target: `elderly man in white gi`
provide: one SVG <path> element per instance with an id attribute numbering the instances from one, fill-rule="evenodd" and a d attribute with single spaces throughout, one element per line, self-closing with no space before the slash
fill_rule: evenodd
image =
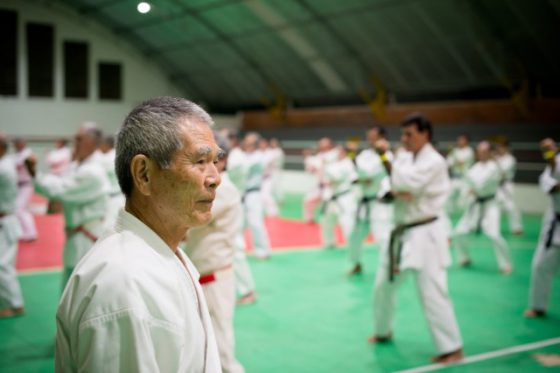
<path id="1" fill-rule="evenodd" d="M 517 162 L 516 159 L 509 150 L 509 145 L 507 139 L 503 138 L 496 143 L 497 155 L 497 161 L 502 171 L 503 177 L 502 183 L 497 195 L 497 199 L 501 209 L 505 212 L 508 219 L 509 227 L 510 232 L 515 235 L 523 235 L 523 229 L 520 212 L 515 202 L 514 193 L 514 179 L 516 171 Z"/>
<path id="2" fill-rule="evenodd" d="M 235 292 L 235 277 L 233 269 L 233 259 L 236 248 L 235 237 L 243 223 L 243 209 L 240 195 L 237 189 L 229 179 L 225 170 L 228 148 L 227 142 L 219 135 L 215 135 L 217 142 L 221 149 L 220 159 L 216 165 L 221 176 L 221 184 L 217 190 L 212 209 L 212 220 L 203 226 L 190 229 L 187 234 L 185 251 L 201 275 L 199 281 L 204 292 L 215 333 L 223 372 L 228 373 L 239 373 L 245 371 L 235 357 L 233 319 L 236 301 Z"/>
<path id="3" fill-rule="evenodd" d="M 335 229 L 337 224 L 340 224 L 345 238 L 348 241 L 356 223 L 356 217 L 355 215 L 357 203 L 355 195 L 352 192 L 352 184 L 357 178 L 355 167 L 353 163 L 347 155 L 346 149 L 342 147 L 338 147 L 338 158 L 336 161 L 326 164 L 322 175 L 325 185 L 322 191 L 322 198 L 323 202 L 320 221 L 322 238 L 324 248 L 329 249 L 335 248 L 336 244 L 335 239 Z"/>
<path id="4" fill-rule="evenodd" d="M 418 292 L 438 354 L 431 361 L 438 363 L 451 363 L 463 358 L 461 338 L 447 286 L 447 268 L 450 263 L 449 246 L 445 225 L 441 218 L 449 191 L 449 179 L 445 159 L 431 146 L 432 130 L 431 124 L 422 114 L 412 114 L 403 121 L 401 142 L 408 153 L 400 154 L 392 165 L 384 156 L 390 145 L 384 140 L 379 140 L 376 146 L 391 177 L 392 189 L 395 196 L 395 227 L 392 232 L 388 249 L 382 256 L 380 269 L 377 274 L 374 292 L 374 335 L 368 339 L 370 343 L 380 343 L 388 341 L 392 338 L 397 286 L 407 277 L 414 277 Z"/>
<path id="5" fill-rule="evenodd" d="M 19 220 L 22 232 L 20 240 L 29 242 L 37 240 L 37 231 L 35 221 L 33 216 L 29 210 L 29 204 L 34 192 L 32 178 L 25 165 L 25 161 L 34 157 L 32 150 L 27 145 L 26 141 L 20 138 L 16 138 L 13 143 L 15 149 L 15 153 L 11 155 L 16 165 L 18 181 L 18 189 L 16 215 Z"/>
<path id="6" fill-rule="evenodd" d="M 376 142 L 380 139 L 385 139 L 385 129 L 378 126 L 371 126 L 366 133 L 367 139 L 371 147 L 360 152 L 356 158 L 357 183 L 358 187 L 356 190 L 358 203 L 355 213 L 356 223 L 349 239 L 349 251 L 352 268 L 350 275 L 362 273 L 363 242 L 369 231 L 373 233 L 375 241 L 379 248 L 383 248 L 388 242 L 389 235 L 393 224 L 393 209 L 391 201 L 389 178 L 381 158 L 374 148 Z M 394 155 L 388 150 L 385 154 L 388 160 L 392 161 Z"/>
<path id="7" fill-rule="evenodd" d="M 99 149 L 100 152 L 99 157 L 101 164 L 105 170 L 110 184 L 109 195 L 109 199 L 107 211 L 105 218 L 105 226 L 108 228 L 112 228 L 117 218 L 119 210 L 124 207 L 125 199 L 120 189 L 115 170 L 115 163 L 116 153 L 114 147 L 114 135 L 105 135 L 102 140 Z"/>
<path id="8" fill-rule="evenodd" d="M 15 262 L 18 245 L 18 238 L 21 232 L 18 220 L 15 214 L 16 209 L 17 189 L 17 178 L 16 167 L 11 157 L 7 156 L 8 142 L 5 136 L 0 133 L 0 318 L 16 316 L 20 315 L 24 313 L 24 303 L 15 267 Z"/>
<path id="9" fill-rule="evenodd" d="M 221 372 L 220 362 L 211 321 L 197 270 L 178 246 L 189 228 L 206 223 L 211 219 L 211 209 L 220 177 L 215 165 L 218 151 L 211 128 L 212 118 L 198 106 L 182 98 L 161 97 L 146 101 L 131 111 L 118 134 L 116 150 L 116 168 L 120 186 L 126 197 L 126 206 L 120 212 L 114 230 L 106 233 L 76 267 L 63 294 L 57 313 L 57 325 L 55 367 L 57 372 Z"/>
<path id="10" fill-rule="evenodd" d="M 529 307 L 525 312 L 525 317 L 531 318 L 538 317 L 545 317 L 548 309 L 552 284 L 554 277 L 560 268 L 560 154 L 556 145 L 553 139 L 548 138 L 541 141 L 541 149 L 547 165 L 540 177 L 539 182 L 541 189 L 550 196 L 550 203 L 543 218 L 539 242 L 533 258 L 532 265 L 531 281 L 529 297 Z"/>
<path id="11" fill-rule="evenodd" d="M 457 249 L 458 261 L 461 266 L 471 266 L 471 260 L 468 247 L 469 233 L 483 233 L 492 240 L 499 269 L 503 274 L 509 274 L 513 271 L 509 247 L 500 232 L 500 209 L 496 201 L 496 197 L 502 178 L 500 167 L 492 156 L 490 142 L 484 141 L 477 146 L 477 156 L 478 160 L 465 174 L 466 191 L 461 198 L 465 201 L 470 201 L 469 206 L 460 220 L 454 232 L 454 242 Z"/>
<path id="12" fill-rule="evenodd" d="M 446 158 L 451 179 L 451 189 L 447 203 L 447 211 L 451 214 L 461 212 L 461 206 L 464 206 L 460 202 L 461 195 L 464 193 L 465 186 L 464 179 L 465 174 L 474 163 L 475 161 L 475 154 L 469 143 L 469 139 L 467 135 L 464 134 L 457 136 L 456 145 L 449 153 Z"/>
<path id="13" fill-rule="evenodd" d="M 269 236 L 264 223 L 263 208 L 263 200 L 261 192 L 261 188 L 263 180 L 264 164 L 262 154 L 257 149 L 260 137 L 256 132 L 250 132 L 244 137 L 243 144 L 243 149 L 245 153 L 245 160 L 248 168 L 247 175 L 246 187 L 243 199 L 247 224 L 251 232 L 251 236 L 253 244 L 254 254 L 257 259 L 264 260 L 269 258 L 271 249 L 270 246 Z"/>
<path id="14" fill-rule="evenodd" d="M 103 220 L 107 209 L 107 196 L 109 184 L 105 171 L 100 164 L 99 155 L 96 151 L 101 139 L 101 131 L 92 123 L 88 123 L 81 126 L 75 136 L 75 161 L 69 170 L 62 175 L 36 173 L 35 168 L 36 160 L 31 160 L 26 163 L 32 176 L 36 192 L 50 199 L 61 201 L 64 215 L 66 239 L 63 254 L 63 266 L 62 287 L 63 289 L 71 273 L 79 261 L 89 250 L 104 230 Z"/>

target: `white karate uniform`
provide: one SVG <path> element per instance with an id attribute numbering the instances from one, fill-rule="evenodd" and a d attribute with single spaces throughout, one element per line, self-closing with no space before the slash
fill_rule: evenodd
<path id="1" fill-rule="evenodd" d="M 336 245 L 335 236 L 335 229 L 337 222 L 341 226 L 346 240 L 349 240 L 351 234 L 354 229 L 356 222 L 356 216 L 355 216 L 357 204 L 356 198 L 352 190 L 352 184 L 357 178 L 357 174 L 353 163 L 347 156 L 343 159 L 327 164 L 324 169 L 323 175 L 326 185 L 323 189 L 322 201 L 323 199 L 322 214 L 320 222 L 323 244 L 325 248 L 331 248 Z"/>
<path id="2" fill-rule="evenodd" d="M 471 167 L 465 176 L 465 182 L 468 187 L 468 191 L 463 194 L 462 199 L 466 200 L 470 197 L 471 202 L 454 231 L 454 242 L 458 250 L 458 259 L 460 263 L 470 262 L 470 258 L 468 250 L 468 234 L 474 232 L 481 231 L 492 240 L 498 264 L 499 269 L 503 271 L 508 271 L 512 269 L 511 257 L 509 248 L 500 231 L 500 209 L 497 203 L 496 197 L 502 178 L 499 166 L 496 161 L 491 160 L 484 162 L 477 162 Z"/>
<path id="3" fill-rule="evenodd" d="M 16 308 L 23 307 L 24 303 L 15 267 L 15 263 L 18 246 L 18 239 L 21 233 L 19 222 L 15 214 L 17 194 L 17 179 L 16 168 L 11 157 L 4 155 L 0 160 L 0 310 L 11 308 Z"/>
<path id="4" fill-rule="evenodd" d="M 355 190 L 357 203 L 354 215 L 356 222 L 349 239 L 349 248 L 350 260 L 353 265 L 360 264 L 362 260 L 363 242 L 369 231 L 373 233 L 375 241 L 380 248 L 385 246 L 388 242 L 389 237 L 393 224 L 393 209 L 392 204 L 381 200 L 384 195 L 390 191 L 390 181 L 379 155 L 373 149 L 365 149 L 356 156 L 356 167 L 358 182 L 358 187 L 353 189 Z M 393 160 L 392 152 L 388 152 L 387 156 L 389 160 Z"/>
<path id="5" fill-rule="evenodd" d="M 29 210 L 30 201 L 33 195 L 33 188 L 32 179 L 25 165 L 25 160 L 33 155 L 33 153 L 30 148 L 26 147 L 21 151 L 11 155 L 17 169 L 18 192 L 16 206 L 16 214 L 21 226 L 22 234 L 20 238 L 23 240 L 33 240 L 37 238 L 37 233 L 35 221 L 33 216 Z"/>
<path id="6" fill-rule="evenodd" d="M 523 230 L 520 212 L 515 202 L 514 193 L 514 184 L 513 182 L 516 171 L 516 160 L 513 154 L 507 153 L 497 158 L 497 161 L 504 176 L 504 180 L 498 192 L 497 197 L 498 202 L 502 210 L 505 211 L 508 218 L 509 226 L 511 232 L 520 232 Z"/>
<path id="7" fill-rule="evenodd" d="M 321 161 L 319 156 L 315 155 L 305 157 L 304 161 L 304 165 L 305 171 L 313 175 L 316 181 L 313 187 L 308 191 L 306 193 L 304 197 L 304 203 L 303 208 L 304 220 L 308 222 L 313 221 L 315 208 L 321 203 L 321 192 L 322 186 L 320 182 L 319 171 L 321 167 Z"/>
<path id="8" fill-rule="evenodd" d="M 448 293 L 446 269 L 450 263 L 448 239 L 442 219 L 437 219 L 432 222 L 407 229 L 402 236 L 402 251 L 399 267 L 400 272 L 392 283 L 389 279 L 389 250 L 385 251 L 382 256 L 380 269 L 377 273 L 374 294 L 374 314 L 375 336 L 388 336 L 392 331 L 397 287 L 407 277 L 414 277 L 420 298 L 437 351 L 441 354 L 448 353 L 461 348 L 462 343 L 452 304 Z M 397 198 L 394 203 L 395 221 L 397 225 L 419 222 L 442 215 L 449 191 L 449 178 L 445 160 L 430 144 L 426 144 L 417 154 L 415 159 L 411 153 L 399 154 L 392 166 L 391 182 L 394 192 L 409 192 L 414 196 L 410 203 Z"/>
<path id="9" fill-rule="evenodd" d="M 125 197 L 121 191 L 115 169 L 115 161 L 116 153 L 114 148 L 105 153 L 99 152 L 98 156 L 110 183 L 110 187 L 108 192 L 109 200 L 104 223 L 106 228 L 112 228 L 117 218 L 119 210 L 125 207 Z"/>
<path id="10" fill-rule="evenodd" d="M 204 226 L 192 228 L 187 232 L 185 251 L 205 282 L 201 282 L 206 299 L 215 334 L 223 372 L 228 373 L 245 371 L 235 357 L 233 320 L 236 301 L 234 272 L 232 267 L 235 250 L 235 238 L 243 223 L 243 214 L 240 194 L 224 172 L 222 174 L 222 181 L 216 192 L 216 196 L 212 208 L 212 220 Z"/>
<path id="11" fill-rule="evenodd" d="M 529 301 L 530 308 L 536 310 L 547 311 L 549 303 L 552 283 L 555 275 L 560 268 L 560 192 L 551 193 L 551 190 L 560 183 L 560 154 L 557 154 L 555 158 L 556 165 L 553 171 L 549 164 L 539 178 L 539 182 L 541 189 L 550 196 L 550 203 L 543 218 L 539 242 L 532 261 L 532 268 Z"/>
<path id="12" fill-rule="evenodd" d="M 264 165 L 261 152 L 255 151 L 251 153 L 245 153 L 245 159 L 248 169 L 245 193 L 243 198 L 244 202 L 245 214 L 247 225 L 251 231 L 251 235 L 255 256 L 261 258 L 267 258 L 270 254 L 270 243 L 268 233 L 264 224 L 263 209 L 263 202 L 261 190 L 264 169 Z"/>
<path id="13" fill-rule="evenodd" d="M 62 296 L 57 313 L 57 324 L 55 366 L 56 372 L 221 372 L 219 357 L 211 321 L 202 290 L 198 282 L 198 271 L 178 247 L 175 253 L 156 233 L 131 214 L 121 209 L 114 231 L 102 237 L 76 267 Z"/>
<path id="14" fill-rule="evenodd" d="M 237 295 L 244 296 L 255 291 L 255 284 L 253 276 L 246 257 L 246 246 L 244 234 L 245 224 L 242 224 L 235 236 L 234 270 L 236 291 Z M 245 153 L 237 147 L 230 150 L 227 161 L 227 174 L 229 179 L 235 186 L 241 197 L 245 193 L 248 169 L 245 159 Z M 242 221 L 245 222 L 244 211 Z"/>
<path id="15" fill-rule="evenodd" d="M 104 228 L 103 219 L 107 211 L 108 193 L 110 186 L 106 173 L 101 164 L 98 153 L 94 153 L 80 164 L 74 162 L 68 171 L 62 176 L 51 174 L 38 174 L 34 181 L 35 190 L 50 199 L 55 199 L 61 201 L 64 213 L 66 238 L 63 255 L 64 272 L 62 282 L 63 289 L 74 267 L 93 245 L 95 237 L 99 237 L 103 232 Z"/>
<path id="16" fill-rule="evenodd" d="M 70 148 L 65 146 L 63 147 L 54 149 L 48 152 L 46 156 L 46 161 L 49 167 L 51 173 L 57 175 L 61 175 L 67 170 L 70 165 L 72 161 L 72 152 Z"/>
<path id="17" fill-rule="evenodd" d="M 447 156 L 447 162 L 451 177 L 451 188 L 447 203 L 447 211 L 451 214 L 464 211 L 460 202 L 461 195 L 464 193 L 465 186 L 464 177 L 470 167 L 474 164 L 475 158 L 475 154 L 473 150 L 470 146 L 467 146 L 462 148 L 453 148 Z"/>
<path id="18" fill-rule="evenodd" d="M 264 167 L 263 172 L 263 176 L 261 190 L 264 211 L 267 216 L 278 216 L 278 208 L 273 191 L 274 185 L 273 174 L 275 165 L 274 164 L 275 161 L 273 149 L 267 149 L 263 151 L 259 151 L 262 157 Z"/>

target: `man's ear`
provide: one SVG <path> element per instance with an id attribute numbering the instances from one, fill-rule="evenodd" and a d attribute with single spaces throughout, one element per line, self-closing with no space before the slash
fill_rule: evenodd
<path id="1" fill-rule="evenodd" d="M 138 192 L 145 196 L 149 196 L 152 190 L 152 186 L 151 182 L 153 178 L 153 174 L 156 166 L 154 162 L 146 156 L 142 154 L 138 154 L 133 157 L 130 165 L 130 169 L 135 188 Z"/>

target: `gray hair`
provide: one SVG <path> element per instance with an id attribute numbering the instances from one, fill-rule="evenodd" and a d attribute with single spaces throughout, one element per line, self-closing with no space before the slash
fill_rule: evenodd
<path id="1" fill-rule="evenodd" d="M 102 131 L 98 126 L 96 122 L 95 122 L 90 121 L 82 123 L 81 128 L 85 130 L 89 137 L 93 139 L 95 144 L 98 146 L 100 145 L 103 137 L 103 133 Z"/>
<path id="2" fill-rule="evenodd" d="M 115 169 L 122 192 L 129 198 L 133 188 L 133 181 L 130 166 L 134 156 L 142 154 L 151 159 L 162 169 L 169 168 L 174 154 L 184 146 L 181 140 L 181 122 L 185 119 L 192 119 L 212 127 L 213 122 L 210 116 L 202 108 L 186 99 L 165 96 L 151 99 L 144 102 L 132 110 L 126 118 L 120 130 L 117 135 Z"/>

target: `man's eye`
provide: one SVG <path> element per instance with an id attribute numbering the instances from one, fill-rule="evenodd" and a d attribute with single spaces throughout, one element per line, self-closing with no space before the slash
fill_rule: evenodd
<path id="1" fill-rule="evenodd" d="M 196 163 L 201 165 L 205 163 L 205 161 L 206 160 L 202 159 L 198 161 L 198 162 Z"/>

